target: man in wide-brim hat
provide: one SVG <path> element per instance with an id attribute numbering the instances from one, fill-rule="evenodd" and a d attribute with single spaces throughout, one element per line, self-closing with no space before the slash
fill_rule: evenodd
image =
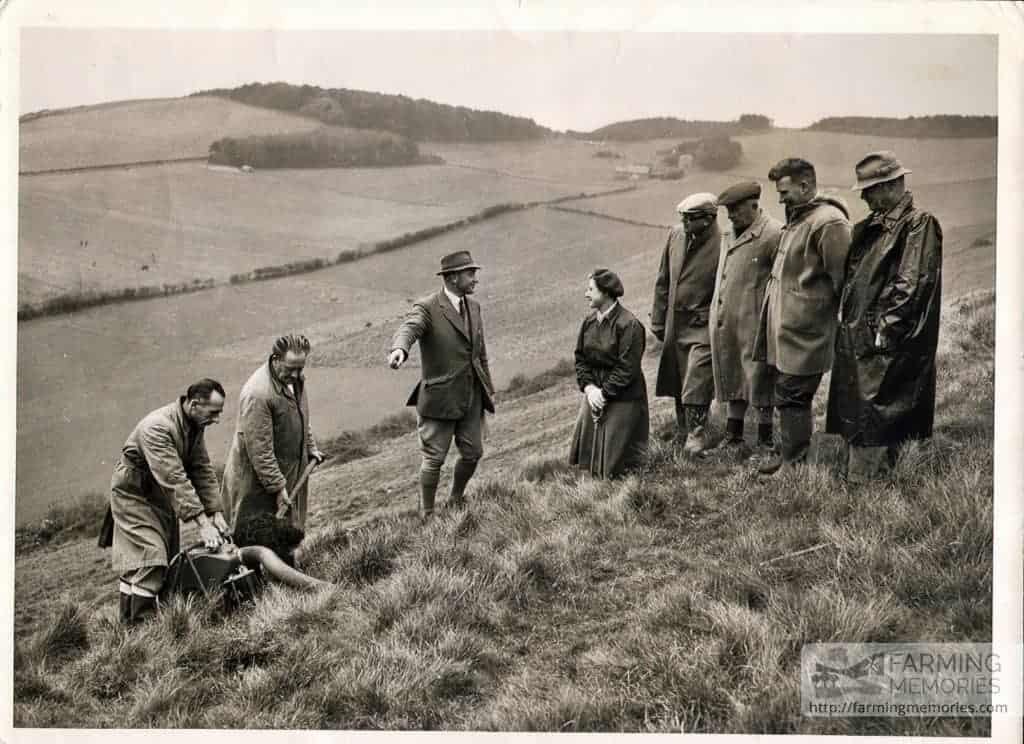
<path id="1" fill-rule="evenodd" d="M 910 173 L 890 150 L 867 154 L 855 167 L 857 181 L 851 189 L 858 191 L 872 212 L 854 227 L 846 267 L 846 281 L 840 303 L 840 314 L 829 393 L 827 431 L 841 434 L 848 443 L 847 474 L 849 482 L 862 482 L 884 473 L 895 463 L 898 445 L 906 439 L 930 437 L 933 428 L 936 384 L 936 358 L 941 300 L 942 230 L 934 216 L 914 206 L 912 194 L 906 187 L 905 176 Z"/>
<path id="2" fill-rule="evenodd" d="M 479 266 L 468 251 L 459 251 L 443 256 L 439 273 L 443 281 L 441 290 L 416 301 L 393 338 L 387 363 L 393 369 L 399 369 L 408 358 L 413 344 L 419 342 L 422 374 L 406 405 L 416 405 L 422 458 L 420 472 L 420 511 L 424 519 L 432 514 L 441 470 L 454 437 L 459 456 L 455 465 L 449 504 L 462 507 L 466 487 L 483 453 L 483 411 L 494 412 L 493 392 L 479 304 L 470 297 L 477 287 Z"/>
<path id="3" fill-rule="evenodd" d="M 691 194 L 676 207 L 682 221 L 670 230 L 662 255 L 655 287 L 651 319 L 651 331 L 663 344 L 655 390 L 656 395 L 674 398 L 678 432 L 685 437 L 684 451 L 697 456 L 709 448 L 710 442 L 706 426 L 709 407 L 714 395 L 714 384 L 708 323 L 719 257 L 721 234 L 717 225 L 717 199 L 712 193 Z"/>

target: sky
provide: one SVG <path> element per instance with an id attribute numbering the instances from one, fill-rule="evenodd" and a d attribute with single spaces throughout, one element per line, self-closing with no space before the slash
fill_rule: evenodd
<path id="1" fill-rule="evenodd" d="M 276 81 L 376 91 L 528 117 L 552 129 L 590 130 L 617 121 L 657 116 L 728 121 L 746 112 L 768 115 L 778 126 L 803 127 L 824 116 L 855 115 L 906 117 L 934 114 L 996 115 L 997 111 L 997 39 L 992 35 L 719 33 L 546 31 L 243 30 L 138 29 L 22 27 L 20 41 L 20 113 L 126 99 L 181 96 L 203 89 Z"/>

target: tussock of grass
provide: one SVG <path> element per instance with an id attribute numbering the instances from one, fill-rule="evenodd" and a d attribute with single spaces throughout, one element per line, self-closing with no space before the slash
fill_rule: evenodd
<path id="1" fill-rule="evenodd" d="M 15 532 L 15 550 L 17 555 L 22 555 L 47 545 L 59 544 L 68 540 L 85 535 L 95 536 L 99 531 L 108 503 L 108 497 L 104 494 L 90 492 L 79 496 L 67 502 L 51 505 L 43 518 L 37 522 L 17 528 Z"/>
<path id="2" fill-rule="evenodd" d="M 465 510 L 442 510 L 426 525 L 408 515 L 385 518 L 351 532 L 335 525 L 310 536 L 300 555 L 304 569 L 339 585 L 312 595 L 270 586 L 251 610 L 224 616 L 214 603 L 172 603 L 158 619 L 126 632 L 104 614 L 89 616 L 70 603 L 52 628 L 18 646 L 15 668 L 15 722 L 20 725 L 411 729 L 847 734 L 987 735 L 985 720 L 817 719 L 800 716 L 799 663 L 803 644 L 834 641 L 984 641 L 990 637 L 992 588 L 991 363 L 984 350 L 994 308 L 980 297 L 965 312 L 949 311 L 940 361 L 940 402 L 934 438 L 904 445 L 891 480 L 851 487 L 837 477 L 838 450 L 825 440 L 814 463 L 764 482 L 748 466 L 722 457 L 699 460 L 681 454 L 678 444 L 655 440 L 641 473 L 610 483 L 570 470 L 563 461 L 535 454 L 512 476 L 479 477 L 471 486 Z M 952 341 L 971 327 L 978 333 L 970 345 Z"/>
<path id="3" fill-rule="evenodd" d="M 565 382 L 575 377 L 575 366 L 572 360 L 565 359 L 560 361 L 554 366 L 532 377 L 521 374 L 517 374 L 511 378 L 503 394 L 503 400 L 515 400 Z"/>

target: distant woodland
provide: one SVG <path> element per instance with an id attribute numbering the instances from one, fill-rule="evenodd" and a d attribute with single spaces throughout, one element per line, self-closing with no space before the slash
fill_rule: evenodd
<path id="1" fill-rule="evenodd" d="M 670 138 L 685 138 L 724 137 L 768 131 L 772 128 L 772 120 L 768 117 L 757 114 L 744 114 L 734 121 L 725 122 L 719 121 L 686 120 L 670 117 L 659 117 L 617 122 L 589 132 L 569 130 L 568 135 L 581 139 L 623 141 L 639 141 Z"/>
<path id="2" fill-rule="evenodd" d="M 820 131 L 890 137 L 913 138 L 985 138 L 996 137 L 998 133 L 998 117 L 992 116 L 934 115 L 930 116 L 899 118 L 869 117 L 827 117 L 816 122 L 807 129 L 814 131 Z"/>
<path id="3" fill-rule="evenodd" d="M 317 131 L 236 138 L 225 137 L 215 142 L 210 147 L 210 163 L 237 166 L 247 165 L 256 168 L 293 168 L 362 167 L 405 165 L 421 162 L 418 146 L 407 138 L 388 132 L 326 127 Z"/>
<path id="4" fill-rule="evenodd" d="M 532 119 L 444 104 L 404 96 L 345 89 L 328 89 L 307 85 L 276 83 L 253 83 L 230 89 L 209 89 L 192 94 L 217 96 L 247 104 L 289 112 L 317 119 L 328 125 L 393 132 L 414 141 L 457 142 L 488 142 L 537 139 L 550 134 L 550 130 L 536 124 Z"/>

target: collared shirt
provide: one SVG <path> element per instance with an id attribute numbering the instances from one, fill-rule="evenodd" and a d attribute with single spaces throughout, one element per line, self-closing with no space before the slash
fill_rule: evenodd
<path id="1" fill-rule="evenodd" d="M 445 286 L 443 289 L 449 300 L 455 309 L 457 313 L 461 314 L 461 303 L 463 298 L 453 293 Z"/>
<path id="2" fill-rule="evenodd" d="M 596 316 L 598 323 L 603 323 L 609 316 L 612 312 L 618 305 L 618 301 L 616 298 L 612 303 L 604 312 L 598 311 L 596 312 Z"/>

